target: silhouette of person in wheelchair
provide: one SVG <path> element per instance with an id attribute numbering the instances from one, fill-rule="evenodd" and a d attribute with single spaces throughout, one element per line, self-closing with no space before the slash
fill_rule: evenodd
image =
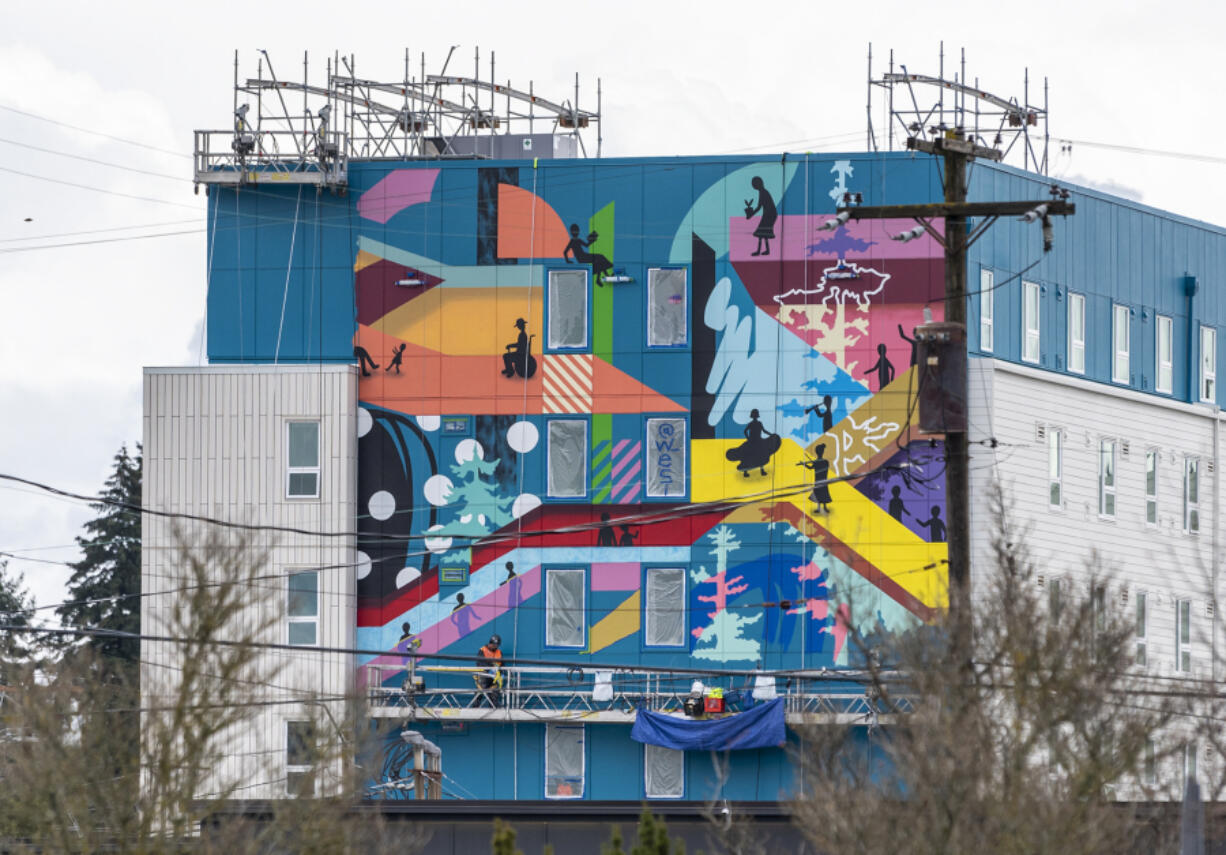
<path id="1" fill-rule="evenodd" d="M 503 376 L 509 378 L 516 375 L 529 379 L 536 373 L 537 363 L 535 359 L 530 353 L 531 340 L 535 336 L 529 336 L 526 332 L 526 321 L 520 317 L 515 324 L 519 331 L 516 341 L 505 346 L 506 351 L 502 356 L 504 364 Z"/>

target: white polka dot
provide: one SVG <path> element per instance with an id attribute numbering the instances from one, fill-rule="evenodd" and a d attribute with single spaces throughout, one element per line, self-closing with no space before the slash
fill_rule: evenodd
<path id="1" fill-rule="evenodd" d="M 455 452 L 456 463 L 463 464 L 474 458 L 484 460 L 484 450 L 481 444 L 473 439 L 469 438 L 461 441 L 457 446 Z"/>
<path id="2" fill-rule="evenodd" d="M 356 556 L 356 575 L 357 579 L 364 579 L 370 574 L 372 567 L 372 562 L 370 557 L 363 551 L 357 551 Z"/>
<path id="3" fill-rule="evenodd" d="M 400 588 L 404 587 L 421 576 L 420 570 L 416 567 L 406 566 L 399 571 L 396 578 L 396 587 Z"/>
<path id="4" fill-rule="evenodd" d="M 433 506 L 443 506 L 447 504 L 450 495 L 454 488 L 454 483 L 446 476 L 439 473 L 428 478 L 423 487 L 423 492 L 426 499 Z"/>
<path id="5" fill-rule="evenodd" d="M 368 503 L 369 514 L 375 519 L 381 521 L 387 520 L 392 516 L 396 509 L 395 499 L 389 491 L 380 490 L 372 495 Z"/>
<path id="6" fill-rule="evenodd" d="M 360 407 L 357 416 L 357 433 L 359 437 L 365 436 L 373 428 L 373 419 L 369 411 L 365 408 Z"/>
<path id="7" fill-rule="evenodd" d="M 519 453 L 526 453 L 532 450 L 537 444 L 539 440 L 539 432 L 535 425 L 526 421 L 517 421 L 507 429 L 507 442 L 512 449 Z"/>
<path id="8" fill-rule="evenodd" d="M 422 430 L 429 432 L 437 431 L 441 423 L 441 418 L 436 415 L 426 415 L 424 416 L 417 416 L 416 419 Z"/>
<path id="9" fill-rule="evenodd" d="M 512 513 L 514 518 L 518 518 L 525 515 L 541 505 L 541 500 L 535 495 L 528 493 L 522 493 L 514 501 L 512 508 Z"/>
<path id="10" fill-rule="evenodd" d="M 438 554 L 445 552 L 451 547 L 452 541 L 452 537 L 428 537 L 424 539 L 424 545 L 431 553 Z M 430 532 L 442 531 L 443 525 L 434 525 L 427 530 Z"/>

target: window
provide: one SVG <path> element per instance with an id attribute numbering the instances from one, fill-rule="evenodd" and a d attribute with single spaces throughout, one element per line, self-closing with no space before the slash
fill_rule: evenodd
<path id="1" fill-rule="evenodd" d="M 1068 293 L 1068 328 L 1069 332 L 1068 355 L 1068 368 L 1071 373 L 1085 374 L 1085 296 L 1080 294 Z"/>
<path id="2" fill-rule="evenodd" d="M 552 349 L 584 349 L 588 347 L 589 311 L 587 270 L 550 270 L 548 285 L 548 347 Z"/>
<path id="3" fill-rule="evenodd" d="M 313 646 L 317 644 L 317 628 L 319 612 L 318 571 L 307 571 L 292 573 L 288 576 L 287 614 L 288 618 L 288 644 L 293 645 Z"/>
<path id="4" fill-rule="evenodd" d="M 1191 634 L 1190 630 L 1191 600 L 1177 600 L 1176 605 L 1176 671 L 1189 672 L 1191 668 Z"/>
<path id="5" fill-rule="evenodd" d="M 683 646 L 685 642 L 685 571 L 681 568 L 647 568 L 646 574 L 644 610 L 645 644 L 652 646 Z"/>
<path id="6" fill-rule="evenodd" d="M 585 614 L 586 570 L 577 569 L 547 569 L 545 595 L 546 645 L 559 647 L 583 647 L 585 643 Z"/>
<path id="7" fill-rule="evenodd" d="M 647 457 L 646 494 L 649 498 L 682 497 L 686 491 L 686 461 L 687 447 L 685 418 L 647 418 Z"/>
<path id="8" fill-rule="evenodd" d="M 585 733 L 583 725 L 569 725 L 547 724 L 545 732 L 545 797 L 553 799 L 577 799 L 583 797 L 585 786 Z"/>
<path id="9" fill-rule="evenodd" d="M 1159 315 L 1156 320 L 1156 356 L 1155 389 L 1161 393 L 1171 394 L 1173 390 L 1173 325 L 1172 318 Z"/>
<path id="10" fill-rule="evenodd" d="M 1185 783 L 1189 779 L 1197 779 L 1198 774 L 1197 769 L 1197 744 L 1193 742 L 1184 743 L 1183 750 L 1183 779 Z"/>
<path id="11" fill-rule="evenodd" d="M 1156 783 L 1157 779 L 1157 768 L 1156 747 L 1153 739 L 1147 739 L 1145 745 L 1143 767 L 1143 782 L 1151 785 Z"/>
<path id="12" fill-rule="evenodd" d="M 287 423 L 287 444 L 288 448 L 286 494 L 287 498 L 317 498 L 319 494 L 320 462 L 320 450 L 319 445 L 320 423 L 316 421 L 295 421 Z"/>
<path id="13" fill-rule="evenodd" d="M 685 268 L 650 268 L 648 272 L 648 298 L 647 341 L 648 347 L 676 347 L 686 345 L 688 340 L 687 273 Z"/>
<path id="14" fill-rule="evenodd" d="M 1093 617 L 1095 631 L 1100 633 L 1105 631 L 1107 627 L 1106 596 L 1106 587 L 1102 585 L 1095 585 L 1091 592 L 1091 609 Z"/>
<path id="15" fill-rule="evenodd" d="M 314 796 L 315 786 L 313 765 L 316 748 L 314 724 L 310 721 L 286 721 L 286 753 L 285 757 L 286 769 L 286 794 L 293 796 Z"/>
<path id="16" fill-rule="evenodd" d="M 684 751 L 666 748 L 650 744 L 644 744 L 645 794 L 647 798 L 660 799 L 679 799 L 684 797 L 684 773 L 685 755 Z"/>
<path id="17" fill-rule="evenodd" d="M 1213 327 L 1202 326 L 1200 330 L 1200 401 L 1212 403 L 1216 401 L 1216 331 Z"/>
<path id="18" fill-rule="evenodd" d="M 1147 665 L 1147 596 L 1145 592 L 1139 592 L 1136 596 L 1136 617 L 1135 626 L 1136 648 L 1136 664 L 1143 667 Z"/>
<path id="19" fill-rule="evenodd" d="M 1038 283 L 1022 281 L 1022 352 L 1021 357 L 1024 362 L 1038 363 L 1040 359 L 1040 295 Z"/>
<path id="20" fill-rule="evenodd" d="M 1105 517 L 1115 517 L 1116 445 L 1115 440 L 1103 439 L 1100 443 L 1099 466 L 1099 515 Z"/>
<path id="21" fill-rule="evenodd" d="M 1127 384 L 1130 380 L 1130 311 L 1127 306 L 1113 305 L 1113 349 L 1112 376 L 1113 382 Z"/>
<path id="22" fill-rule="evenodd" d="M 557 498 L 583 498 L 586 494 L 588 461 L 587 456 L 587 422 L 582 420 L 551 420 L 548 424 L 547 486 L 549 496 Z"/>
<path id="23" fill-rule="evenodd" d="M 1157 473 L 1159 453 L 1157 450 L 1149 450 L 1146 454 L 1146 476 L 1145 486 L 1146 508 L 1146 524 L 1151 525 L 1157 525 Z"/>
<path id="24" fill-rule="evenodd" d="M 1061 579 L 1051 579 L 1048 583 L 1048 602 L 1049 618 L 1053 620 L 1058 620 L 1060 616 L 1062 607 L 1061 588 Z"/>
<path id="25" fill-rule="evenodd" d="M 1060 508 L 1062 504 L 1062 431 L 1049 428 L 1047 432 L 1049 463 L 1049 507 Z"/>
<path id="26" fill-rule="evenodd" d="M 1199 459 L 1194 457 L 1185 457 L 1184 486 L 1184 502 L 1183 525 L 1185 532 L 1195 534 L 1199 532 Z"/>
<path id="27" fill-rule="evenodd" d="M 994 348 L 994 301 L 995 297 L 994 284 L 994 271 L 983 269 L 981 273 L 980 294 L 980 350 L 987 352 L 992 352 Z"/>

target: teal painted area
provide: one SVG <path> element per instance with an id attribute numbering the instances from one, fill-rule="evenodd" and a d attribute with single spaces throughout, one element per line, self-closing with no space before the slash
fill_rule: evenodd
<path id="1" fill-rule="evenodd" d="M 668 257 L 669 262 L 676 264 L 688 263 L 691 259 L 692 236 L 696 235 L 714 250 L 717 258 L 727 255 L 729 246 L 728 237 L 728 220 L 744 216 L 745 201 L 757 195 L 750 185 L 753 177 L 760 177 L 778 206 L 796 174 L 798 163 L 777 161 L 755 163 L 729 172 L 726 178 L 702 192 L 677 228 Z"/>

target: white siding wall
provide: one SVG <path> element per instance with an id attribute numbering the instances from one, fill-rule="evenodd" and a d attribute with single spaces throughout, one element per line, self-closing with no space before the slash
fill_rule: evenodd
<path id="1" fill-rule="evenodd" d="M 357 376 L 354 367 L 313 365 L 146 369 L 144 380 L 144 502 L 146 507 L 231 521 L 318 531 L 351 532 L 355 530 Z M 252 591 L 253 607 L 242 619 L 248 627 L 267 624 L 264 641 L 285 643 L 286 571 L 325 567 L 320 573 L 319 646 L 352 648 L 356 613 L 353 536 L 330 538 L 263 530 L 252 535 L 253 544 L 268 551 L 264 572 L 274 576 Z M 295 703 L 254 706 L 251 720 L 223 740 L 225 759 L 216 769 L 210 792 L 239 785 L 236 798 L 272 798 L 284 795 L 285 720 L 319 718 L 319 707 Z M 186 584 L 177 554 L 176 523 L 190 542 L 198 542 L 206 532 L 230 530 L 146 515 L 143 520 L 142 585 L 142 627 L 146 634 L 163 634 L 176 590 Z M 349 655 L 271 651 L 261 654 L 260 671 L 277 675 L 250 689 L 250 700 L 276 702 L 343 695 L 354 688 L 352 659 Z M 320 499 L 285 499 L 286 422 L 293 419 L 319 419 L 321 452 Z M 183 665 L 180 645 L 142 642 L 142 707 L 157 707 Z M 337 720 L 344 709 L 334 702 Z"/>
<path id="2" fill-rule="evenodd" d="M 1025 543 L 1045 581 L 1058 577 L 1070 595 L 1088 595 L 1090 564 L 1109 587 L 1109 596 L 1133 617 L 1137 592 L 1146 592 L 1148 609 L 1147 666 L 1139 671 L 1155 676 L 1184 676 L 1176 672 L 1176 601 L 1192 600 L 1192 678 L 1206 679 L 1222 674 L 1215 660 L 1220 645 L 1215 590 L 1220 485 L 1216 442 L 1220 443 L 1221 414 L 1206 405 L 1188 405 L 991 359 L 971 359 L 970 374 L 971 462 L 973 579 L 988 566 L 992 521 L 986 496 L 994 478 L 1003 486 L 1016 526 L 1025 531 Z M 1098 514 L 1099 442 L 1103 437 L 1117 440 L 1116 513 L 1112 520 Z M 1201 458 L 1200 533 L 1191 535 L 1183 530 L 1183 464 L 1187 454 Z M 1062 508 L 1049 507 L 1048 446 L 1039 436 L 1039 427 L 1064 430 Z M 1146 451 L 1159 451 L 1157 525 L 1146 522 Z M 1179 790 L 1178 772 L 1172 768 L 1162 771 L 1163 785 Z M 996 449 L 978 443 L 994 436 L 999 443 Z M 1210 768 L 1202 749 L 1201 770 Z"/>

